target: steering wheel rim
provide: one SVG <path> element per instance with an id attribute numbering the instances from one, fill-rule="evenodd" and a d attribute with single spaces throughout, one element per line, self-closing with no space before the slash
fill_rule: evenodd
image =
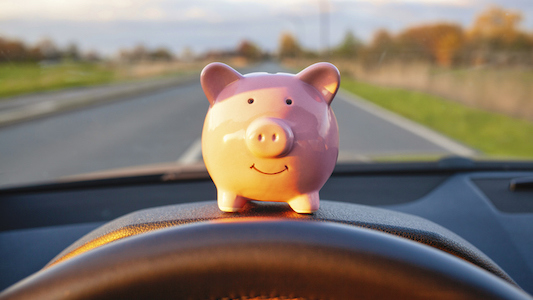
<path id="1" fill-rule="evenodd" d="M 251 218 L 227 221 L 210 221 L 161 229 L 110 243 L 38 272 L 3 292 L 0 298 L 13 299 L 56 299 L 75 298 L 80 299 L 155 298 L 207 299 L 253 297 L 282 297 L 312 299 L 344 299 L 356 297 L 363 299 L 390 298 L 475 299 L 531 299 L 525 292 L 481 268 L 438 250 L 412 241 L 372 230 L 345 225 L 310 221 L 293 221 L 277 218 Z"/>

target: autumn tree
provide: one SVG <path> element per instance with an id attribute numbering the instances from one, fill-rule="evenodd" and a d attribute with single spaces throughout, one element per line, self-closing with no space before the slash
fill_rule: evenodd
<path id="1" fill-rule="evenodd" d="M 0 38 L 0 61 L 20 61 L 25 59 L 27 54 L 27 50 L 25 45 L 21 42 L 16 40 L 12 40 Z"/>
<path id="2" fill-rule="evenodd" d="M 518 12 L 509 11 L 499 7 L 492 7 L 481 13 L 476 19 L 469 33 L 469 37 L 474 41 L 488 43 L 491 47 L 498 48 L 504 48 L 516 41 L 521 34 L 518 28 L 518 26 L 522 20 L 522 15 Z"/>
<path id="3" fill-rule="evenodd" d="M 434 57 L 438 65 L 449 66 L 453 64 L 457 59 L 459 53 L 464 44 L 464 35 L 462 31 L 459 27 L 450 27 L 449 30 L 445 30 L 442 34 L 437 40 L 434 46 L 433 51 Z"/>
<path id="4" fill-rule="evenodd" d="M 387 55 L 387 53 L 394 49 L 394 39 L 391 33 L 384 29 L 380 29 L 375 32 L 371 41 L 368 45 L 362 48 L 359 56 L 365 65 L 370 65 L 381 62 Z"/>
<path id="5" fill-rule="evenodd" d="M 393 37 L 391 33 L 384 29 L 379 29 L 381 30 L 376 31 L 370 44 L 370 48 L 379 49 L 384 50 L 388 48 L 392 48 L 393 41 Z"/>
<path id="6" fill-rule="evenodd" d="M 38 44 L 32 47 L 19 40 L 14 39 L 2 38 L 0 36 L 0 62 L 32 61 L 36 61 L 40 60 L 44 58 L 47 59 L 51 57 L 48 56 L 49 52 L 45 52 L 43 48 Z M 59 58 L 59 51 L 56 50 L 54 53 L 52 58 Z"/>
<path id="7" fill-rule="evenodd" d="M 465 52 L 469 53 L 472 61 L 476 64 L 493 63 L 532 63 L 532 59 L 530 53 L 533 49 L 533 37 L 521 30 L 519 26 L 523 18 L 521 13 L 504 9 L 500 7 L 491 7 L 477 16 L 472 26 L 468 32 L 468 43 Z"/>
<path id="8" fill-rule="evenodd" d="M 403 31 L 397 36 L 396 41 L 397 47 L 403 57 L 409 59 L 424 60 L 436 63 L 440 65 L 448 66 L 452 63 L 454 58 L 462 46 L 464 41 L 464 35 L 463 30 L 459 25 L 446 23 L 436 23 L 438 24 L 422 25 L 409 28 Z"/>
<path id="9" fill-rule="evenodd" d="M 492 7 L 481 13 L 475 20 L 472 27 L 466 30 L 457 24 L 443 22 L 432 24 L 425 24 L 407 28 L 394 35 L 383 29 L 377 31 L 368 45 L 363 48 L 359 55 L 365 65 L 369 66 L 393 60 L 406 62 L 418 60 L 437 64 L 441 66 L 450 66 L 460 64 L 476 64 L 488 62 L 529 64 L 533 63 L 533 36 L 523 31 L 519 27 L 522 17 L 520 13 L 496 7 Z"/>
<path id="10" fill-rule="evenodd" d="M 77 45 L 75 43 L 71 43 L 61 50 L 51 39 L 47 38 L 42 39 L 32 46 L 18 40 L 3 38 L 0 37 L 0 62 L 6 61 L 13 62 L 35 62 L 43 60 L 54 61 L 58 62 L 62 59 L 73 61 L 81 60 L 87 58 L 82 56 Z"/>
<path id="11" fill-rule="evenodd" d="M 299 43 L 295 37 L 292 34 L 288 33 L 283 33 L 280 38 L 279 50 L 279 54 L 280 58 L 288 58 L 286 57 L 292 58 L 299 57 L 302 53 L 302 49 Z"/>

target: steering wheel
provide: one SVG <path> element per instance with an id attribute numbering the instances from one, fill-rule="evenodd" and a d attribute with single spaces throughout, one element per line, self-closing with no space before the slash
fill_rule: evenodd
<path id="1" fill-rule="evenodd" d="M 371 229 L 317 220 L 291 218 L 269 215 L 214 219 L 155 230 L 121 239 L 83 253 L 44 269 L 6 290 L 0 295 L 1 299 L 115 299 L 119 298 L 240 299 L 375 299 L 379 298 L 396 299 L 532 299 L 515 285 L 469 262 L 429 246 L 403 238 Z"/>

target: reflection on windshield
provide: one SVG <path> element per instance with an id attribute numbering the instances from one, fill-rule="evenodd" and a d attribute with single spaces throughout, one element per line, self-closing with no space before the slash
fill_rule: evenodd
<path id="1" fill-rule="evenodd" d="M 199 72 L 209 62 L 222 61 L 244 73 L 260 71 L 296 73 L 315 62 L 330 61 L 341 71 L 341 89 L 332 104 L 340 129 L 339 161 L 365 163 L 401 161 L 429 161 L 452 155 L 477 159 L 528 160 L 533 159 L 533 18 L 531 8 L 522 1 L 491 2 L 487 1 L 365 1 L 221 1 L 121 1 L 110 4 L 73 1 L 61 4 L 44 0 L 25 7 L 9 0 L 0 14 L 0 175 L 0 186 L 46 181 L 77 174 L 150 165 L 162 168 L 202 162 L 200 136 L 208 104 L 199 84 Z"/>

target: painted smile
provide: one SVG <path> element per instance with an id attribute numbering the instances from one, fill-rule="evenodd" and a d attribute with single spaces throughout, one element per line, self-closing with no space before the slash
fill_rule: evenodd
<path id="1" fill-rule="evenodd" d="M 255 167 L 255 164 L 254 164 L 249 168 L 253 169 L 262 174 L 269 175 L 274 175 L 279 174 L 285 171 L 288 171 L 288 167 L 289 166 L 285 165 L 283 170 L 276 172 L 272 173 L 264 172 L 260 170 Z"/>

